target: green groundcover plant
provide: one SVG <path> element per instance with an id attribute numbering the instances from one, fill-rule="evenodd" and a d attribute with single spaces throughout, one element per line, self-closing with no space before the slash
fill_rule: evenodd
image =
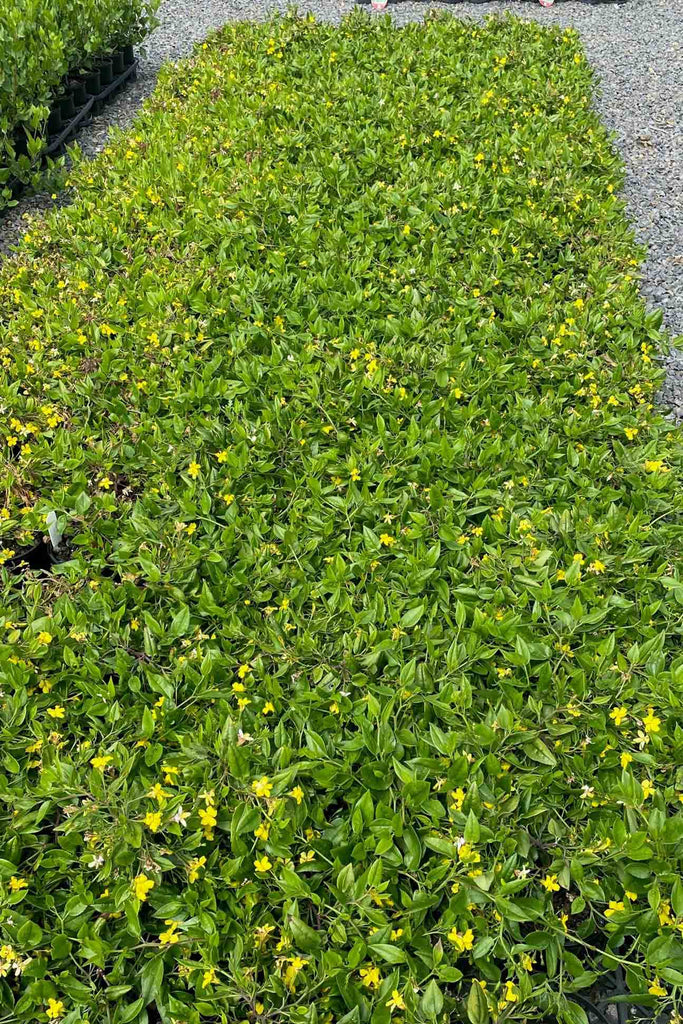
<path id="1" fill-rule="evenodd" d="M 9 204 L 12 196 L 8 183 L 11 176 L 28 177 L 31 165 L 43 147 L 42 137 L 51 102 L 68 72 L 91 66 L 94 60 L 126 44 L 140 42 L 156 22 L 154 15 L 160 0 L 18 0 L 0 0 L 0 47 L 3 57 L 0 67 L 0 209 Z"/>
<path id="2" fill-rule="evenodd" d="M 592 78 L 575 34 L 505 19 L 479 26 L 445 17 L 401 29 L 357 14 L 335 29 L 305 17 L 229 26 L 190 61 L 168 70 L 134 130 L 74 173 L 74 205 L 30 226 L 20 253 L 0 273 L 2 462 L 0 997 L 5 1021 L 341 1022 L 586 1020 L 580 998 L 621 967 L 634 1002 L 675 1011 L 683 978 L 683 692 L 681 542 L 681 434 L 655 407 L 660 316 L 646 311 L 637 291 L 638 251 L 616 194 L 622 168 L 591 106 Z M 10 571 L 56 509 L 67 558 L 50 573 Z"/>

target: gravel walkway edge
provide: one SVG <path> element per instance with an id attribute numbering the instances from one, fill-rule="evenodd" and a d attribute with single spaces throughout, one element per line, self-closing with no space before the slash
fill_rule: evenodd
<path id="1" fill-rule="evenodd" d="M 665 329 L 673 336 L 683 335 L 683 22 L 677 0 L 636 0 L 592 6 L 575 2 L 560 3 L 549 9 L 517 0 L 488 0 L 482 3 L 432 4 L 458 15 L 478 18 L 507 11 L 547 24 L 575 27 L 580 33 L 588 58 L 602 82 L 597 106 L 604 124 L 613 132 L 627 168 L 624 195 L 637 238 L 649 247 L 643 270 L 642 292 L 650 308 L 662 309 Z M 287 9 L 286 0 L 163 0 L 159 13 L 160 24 L 147 41 L 137 79 L 77 139 L 83 151 L 92 157 L 104 147 L 111 127 L 129 126 L 145 97 L 152 93 L 161 64 L 190 54 L 196 42 L 231 19 L 263 19 L 273 11 Z M 60 201 L 45 193 L 27 197 L 0 218 L 0 253 L 8 254 L 26 229 L 25 216 L 46 210 Z M 683 353 L 674 349 L 666 359 L 667 378 L 659 398 L 676 420 L 683 421 Z M 300 6 L 322 19 L 337 21 L 355 6 L 352 0 L 303 0 Z M 410 1 L 387 8 L 398 25 L 423 17 L 429 5 Z"/>

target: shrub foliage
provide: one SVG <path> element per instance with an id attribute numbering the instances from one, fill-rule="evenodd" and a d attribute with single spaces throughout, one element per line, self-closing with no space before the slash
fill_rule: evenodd
<path id="1" fill-rule="evenodd" d="M 636 285 L 638 253 L 616 195 L 621 167 L 590 104 L 592 79 L 575 35 L 506 19 L 478 26 L 444 17 L 401 29 L 357 15 L 336 28 L 297 18 L 227 27 L 189 62 L 167 71 L 135 130 L 75 173 L 75 204 L 30 227 L 21 251 L 0 275 L 3 439 L 2 582 L 1 997 L 4 1013 L 16 1020 L 357 1022 L 546 1019 L 585 1021 L 579 997 L 619 964 L 640 1004 L 675 1001 L 683 973 L 681 646 L 681 435 L 655 408 L 660 317 L 645 310 Z M 54 508 L 70 555 L 49 574 L 8 571 Z"/>
<path id="2" fill-rule="evenodd" d="M 40 134 L 48 114 L 51 101 L 67 73 L 92 64 L 93 60 L 129 43 L 139 42 L 154 24 L 154 15 L 160 0 L 15 0 L 0 0 L 0 48 L 3 58 L 0 68 L 0 210 L 10 197 L 9 189 L 1 188 L 9 180 L 10 170 L 25 170 L 26 156 L 15 167 L 16 149 L 15 131 L 20 131 L 30 137 L 30 155 L 35 156 L 41 148 Z"/>

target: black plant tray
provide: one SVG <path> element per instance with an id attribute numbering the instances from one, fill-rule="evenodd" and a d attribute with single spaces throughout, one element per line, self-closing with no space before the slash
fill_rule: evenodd
<path id="1" fill-rule="evenodd" d="M 78 108 L 74 117 L 70 119 L 57 135 L 50 136 L 47 140 L 47 144 L 38 157 L 32 169 L 36 170 L 47 161 L 50 156 L 61 155 L 64 151 L 67 144 L 73 140 L 81 129 L 92 122 L 92 117 L 98 114 L 104 106 L 125 84 L 130 79 L 135 81 L 139 62 L 137 58 L 97 94 L 89 97 L 85 104 Z M 23 192 L 27 185 L 19 179 L 13 176 L 7 183 L 15 200 Z"/>

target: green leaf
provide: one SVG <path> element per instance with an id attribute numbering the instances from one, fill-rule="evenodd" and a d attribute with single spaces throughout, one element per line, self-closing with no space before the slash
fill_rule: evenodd
<path id="1" fill-rule="evenodd" d="M 402 617 L 400 623 L 401 627 L 408 629 L 414 627 L 419 622 L 423 615 L 425 610 L 424 605 L 420 605 L 405 612 Z"/>
<path id="2" fill-rule="evenodd" d="M 296 947 L 306 951 L 312 952 L 320 948 L 321 942 L 321 938 L 320 934 L 298 918 L 294 917 L 288 917 L 288 924 Z"/>
<path id="3" fill-rule="evenodd" d="M 561 1004 L 560 1011 L 561 1019 L 567 1024 L 588 1024 L 588 1018 L 583 1008 L 576 1003 L 568 1000 Z"/>
<path id="4" fill-rule="evenodd" d="M 115 1018 L 116 1024 L 129 1024 L 137 1018 L 145 1005 L 145 999 L 141 998 L 126 1007 L 118 1007 Z"/>
<path id="5" fill-rule="evenodd" d="M 671 905 L 676 916 L 679 917 L 683 916 L 683 885 L 680 878 L 676 878 L 671 889 Z"/>
<path id="6" fill-rule="evenodd" d="M 190 625 L 190 610 L 188 606 L 183 606 L 174 616 L 168 632 L 169 637 L 174 638 L 185 635 L 189 631 Z"/>
<path id="7" fill-rule="evenodd" d="M 474 980 L 471 985 L 467 1001 L 467 1014 L 470 1024 L 488 1024 L 489 1020 L 489 1010 L 484 992 L 478 981 Z"/>
<path id="8" fill-rule="evenodd" d="M 433 978 L 428 984 L 423 995 L 421 1002 L 421 1009 L 429 1017 L 434 1018 L 442 1011 L 444 1001 L 443 995 L 436 981 Z"/>
<path id="9" fill-rule="evenodd" d="M 387 962 L 393 964 L 402 963 L 406 961 L 405 953 L 398 947 L 381 943 L 374 944 L 370 943 L 371 952 Z"/>
<path id="10" fill-rule="evenodd" d="M 552 767 L 556 766 L 557 762 L 555 757 L 543 741 L 538 737 L 523 745 L 524 751 L 530 759 L 538 763 Z"/>
<path id="11" fill-rule="evenodd" d="M 141 987 L 141 995 L 144 1005 L 146 1006 L 153 1002 L 160 993 L 164 975 L 164 967 L 162 958 L 158 956 L 146 961 L 142 969 L 140 977 Z"/>
<path id="12" fill-rule="evenodd" d="M 464 833 L 464 837 L 467 842 L 471 844 L 475 844 L 479 841 L 481 832 L 479 822 L 476 816 L 471 809 L 468 814 Z"/>

